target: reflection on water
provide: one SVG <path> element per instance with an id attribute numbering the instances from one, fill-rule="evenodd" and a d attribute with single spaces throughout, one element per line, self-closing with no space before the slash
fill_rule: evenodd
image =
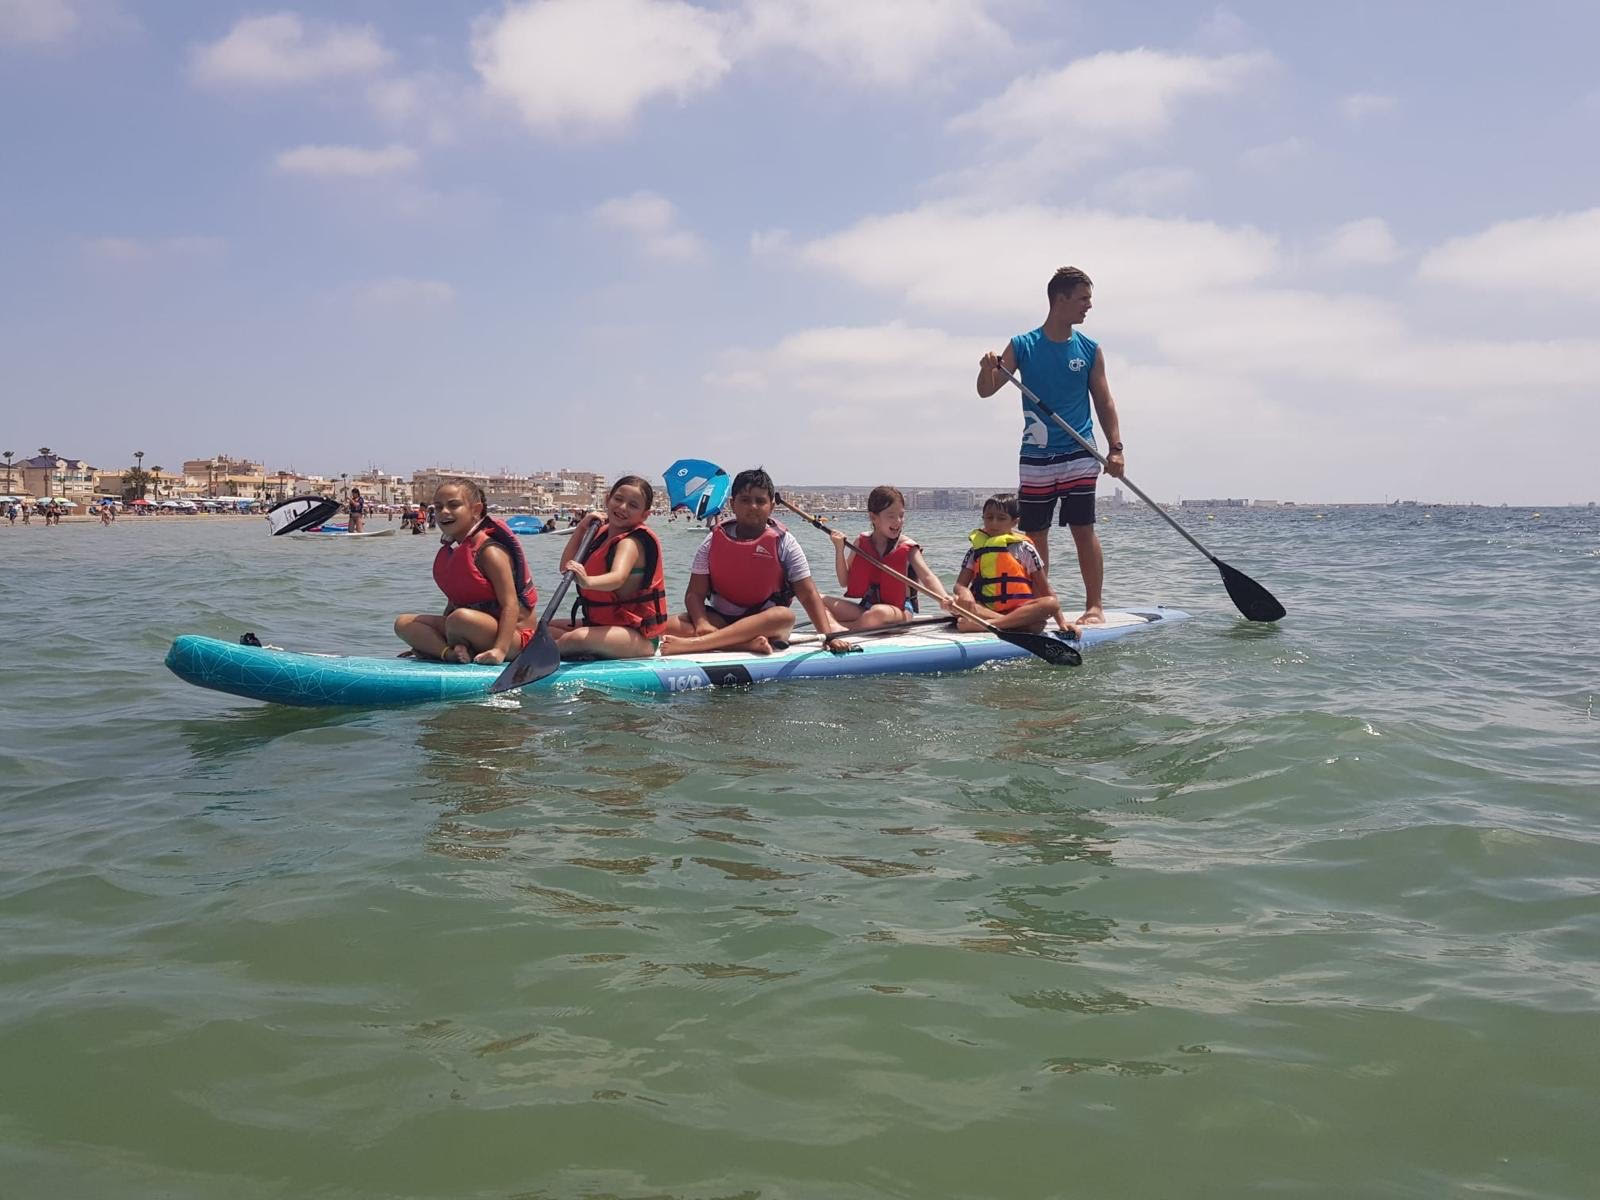
<path id="1" fill-rule="evenodd" d="M 58 560 L 25 549 L 0 584 L 16 600 L 0 737 L 0 1063 L 0 1193 L 21 1195 L 276 1196 L 981 1197 L 1254 1195 L 1588 1197 L 1600 1165 L 1591 1130 L 1600 839 L 1589 835 L 1600 756 L 1583 681 L 1600 676 L 1600 647 L 1572 631 L 1571 614 L 1600 607 L 1593 526 L 1471 513 L 1447 524 L 1332 512 L 1325 521 L 1240 512 L 1208 526 L 1218 546 L 1271 545 L 1272 569 L 1248 560 L 1293 612 L 1276 632 L 1236 622 L 1212 570 L 1155 521 L 1118 513 L 1108 547 L 1111 595 L 1191 606 L 1197 620 L 1061 670 L 1025 663 L 964 675 L 775 686 L 643 702 L 592 694 L 392 713 L 267 709 L 186 688 L 158 666 L 175 633 L 258 628 L 284 644 L 390 654 L 389 619 L 430 595 L 425 555 L 397 537 L 350 553 L 228 543 L 222 525 L 107 532 L 91 555 L 63 527 Z M 918 514 L 916 531 L 940 566 L 954 567 L 960 515 Z M 163 595 L 164 605 L 57 615 L 58 596 Z M 195 564 L 229 557 L 229 572 L 186 591 Z M 1483 612 L 1519 612 L 1485 650 Z M 83 621 L 120 631 L 113 639 L 75 636 Z M 667 547 L 676 570 L 698 539 Z"/>

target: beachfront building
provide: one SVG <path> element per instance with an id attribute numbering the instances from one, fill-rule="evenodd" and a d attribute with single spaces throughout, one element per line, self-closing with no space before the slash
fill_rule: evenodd
<path id="1" fill-rule="evenodd" d="M 219 455 L 206 459 L 186 460 L 183 464 L 182 491 L 204 497 L 239 497 L 262 498 L 270 490 L 268 477 L 263 462 Z"/>
<path id="2" fill-rule="evenodd" d="M 488 494 L 488 475 L 450 467 L 432 466 L 412 472 L 411 500 L 419 504 L 431 504 L 440 483 L 447 479 L 465 479 L 475 483 Z"/>
<path id="3" fill-rule="evenodd" d="M 503 472 L 495 475 L 435 466 L 413 472 L 410 488 L 411 498 L 418 503 L 430 503 L 440 483 L 449 478 L 462 478 L 476 483 L 483 489 L 488 504 L 506 508 L 567 509 L 596 506 L 605 494 L 606 476 L 599 473 L 567 471 L 553 472 L 543 471 L 525 475 Z"/>
<path id="4" fill-rule="evenodd" d="M 17 493 L 42 498 L 51 497 L 69 500 L 78 505 L 87 505 L 94 500 L 98 471 L 84 460 L 62 456 L 47 452 L 28 459 L 18 461 L 13 467 L 14 476 L 21 480 Z"/>
<path id="5" fill-rule="evenodd" d="M 368 503 L 382 505 L 403 505 L 412 502 L 412 482 L 403 476 L 386 474 L 371 469 L 367 473 L 349 477 L 348 486 L 360 488 Z"/>

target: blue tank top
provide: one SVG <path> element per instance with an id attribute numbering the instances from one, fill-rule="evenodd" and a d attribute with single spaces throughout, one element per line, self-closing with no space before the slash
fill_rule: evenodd
<path id="1" fill-rule="evenodd" d="M 1045 337 L 1042 327 L 1011 338 L 1011 346 L 1022 381 L 1084 438 L 1094 441 L 1092 413 L 1088 384 L 1098 351 L 1098 344 L 1075 329 L 1067 342 L 1055 342 Z M 1021 448 L 1022 458 L 1041 459 L 1069 453 L 1084 453 L 1082 447 L 1024 396 L 1022 401 L 1025 423 Z"/>

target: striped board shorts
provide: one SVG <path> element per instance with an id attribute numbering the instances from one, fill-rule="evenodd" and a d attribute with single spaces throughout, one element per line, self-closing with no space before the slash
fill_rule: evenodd
<path id="1" fill-rule="evenodd" d="M 1086 451 L 1079 450 L 1040 459 L 1020 458 L 1019 466 L 1020 529 L 1024 532 L 1037 532 L 1048 528 L 1059 499 L 1060 503 L 1059 525 L 1094 525 L 1096 482 L 1101 470 L 1098 460 Z"/>

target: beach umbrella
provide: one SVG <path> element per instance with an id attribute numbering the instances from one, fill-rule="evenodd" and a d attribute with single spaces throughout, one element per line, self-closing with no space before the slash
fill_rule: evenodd
<path id="1" fill-rule="evenodd" d="M 145 498 L 141 497 L 133 500 L 130 503 L 135 506 L 149 506 L 153 503 Z"/>
<path id="2" fill-rule="evenodd" d="M 169 500 L 160 502 L 159 506 L 165 508 L 181 508 L 182 506 L 177 500 Z"/>
<path id="3" fill-rule="evenodd" d="M 54 500 L 55 503 L 63 507 L 77 507 L 77 503 L 72 500 L 60 497 L 56 497 Z"/>

